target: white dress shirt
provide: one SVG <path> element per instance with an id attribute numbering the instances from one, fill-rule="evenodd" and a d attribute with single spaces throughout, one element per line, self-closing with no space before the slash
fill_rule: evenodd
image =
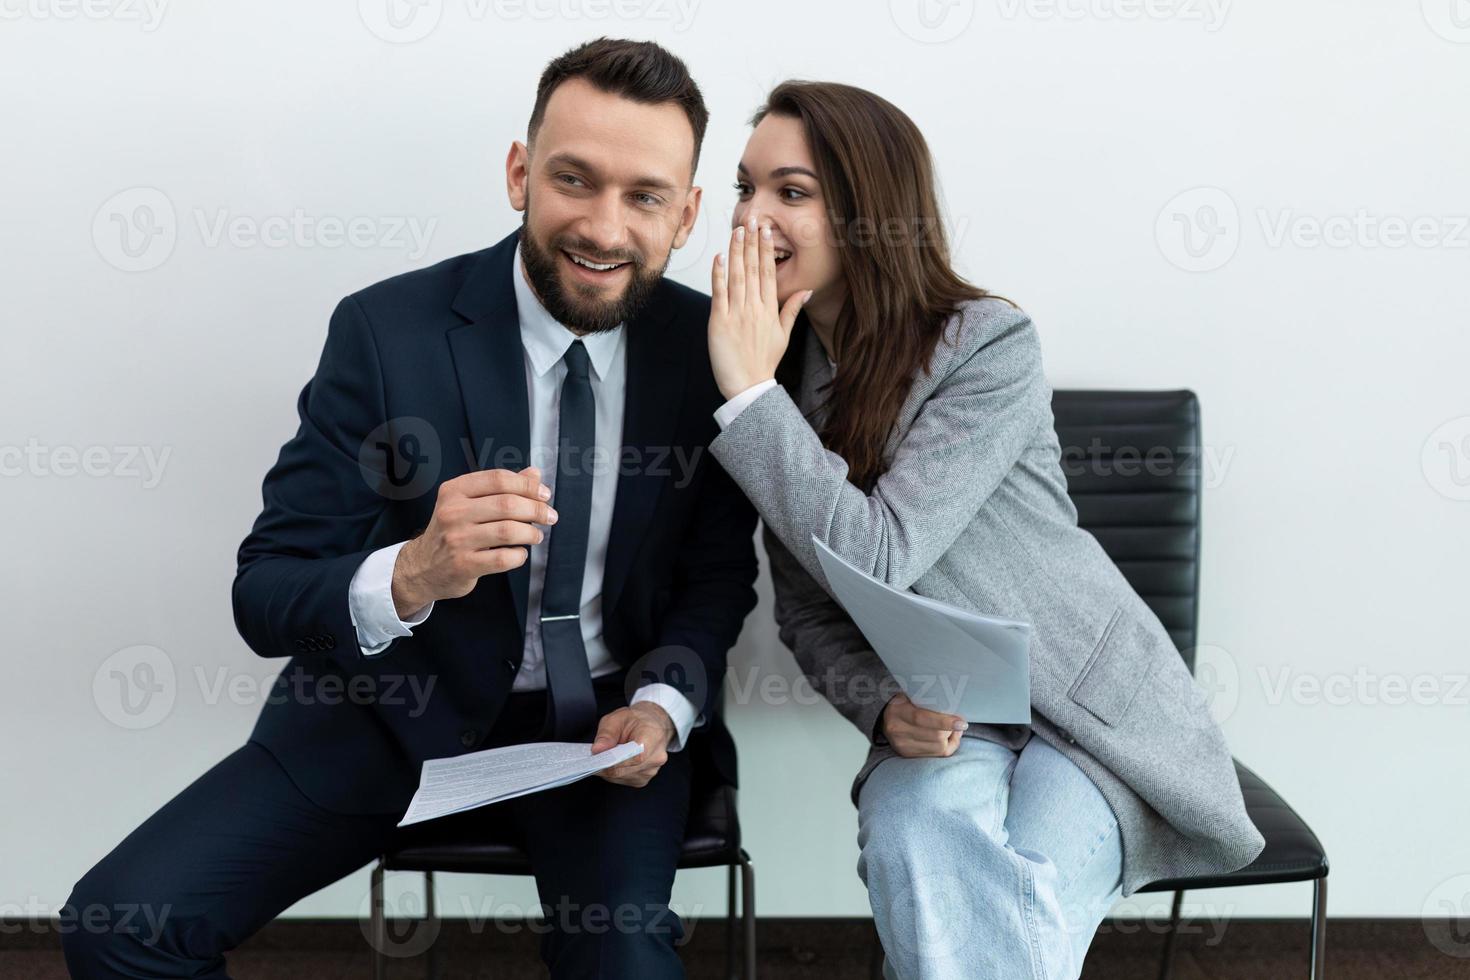
<path id="1" fill-rule="evenodd" d="M 574 341 L 581 339 L 591 361 L 591 381 L 595 402 L 595 451 L 587 460 L 594 468 L 580 623 L 590 672 L 595 678 L 621 669 L 603 639 L 602 588 L 617 485 L 625 400 L 626 335 L 624 327 L 578 337 L 550 315 L 527 282 L 517 246 L 513 277 L 529 398 L 530 464 L 541 469 L 542 481 L 555 493 L 561 387 L 568 371 L 563 356 Z M 391 580 L 401 542 L 371 553 L 358 568 L 349 586 L 349 609 L 364 657 L 384 653 L 396 638 L 408 635 L 432 613 L 433 602 L 404 620 L 398 617 L 391 593 Z M 514 691 L 544 690 L 547 686 L 540 627 L 540 602 L 553 526 L 545 529 L 543 541 L 530 547 L 525 643 L 522 664 L 511 686 Z M 666 684 L 650 684 L 637 689 L 631 703 L 650 700 L 665 708 L 677 729 L 668 750 L 681 750 L 697 718 L 697 709 L 678 689 Z"/>
<path id="2" fill-rule="evenodd" d="M 714 414 L 715 420 L 722 431 L 730 425 L 740 413 L 762 394 L 777 384 L 776 380 L 768 379 L 741 391 L 718 408 Z M 829 368 L 835 369 L 837 363 L 827 356 Z"/>
<path id="3" fill-rule="evenodd" d="M 714 413 L 717 423 L 721 430 L 727 428 L 742 411 L 762 394 L 778 383 L 773 379 L 768 379 L 750 387 L 739 393 L 718 408 Z"/>

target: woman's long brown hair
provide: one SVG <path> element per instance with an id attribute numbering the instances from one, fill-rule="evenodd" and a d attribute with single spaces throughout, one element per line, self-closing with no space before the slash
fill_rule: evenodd
<path id="1" fill-rule="evenodd" d="M 866 90 L 843 84 L 792 80 L 778 85 L 751 120 L 753 126 L 770 114 L 801 120 L 810 146 L 848 292 L 832 334 L 837 373 L 825 389 L 828 411 L 820 436 L 825 447 L 848 462 L 850 482 L 868 492 L 884 470 L 884 447 L 919 370 L 927 371 L 946 324 L 963 302 L 991 294 L 963 280 L 953 269 L 938 204 L 932 160 L 925 140 L 913 121 L 894 105 Z M 777 376 L 794 396 L 799 390 L 806 323 L 803 315 Z"/>

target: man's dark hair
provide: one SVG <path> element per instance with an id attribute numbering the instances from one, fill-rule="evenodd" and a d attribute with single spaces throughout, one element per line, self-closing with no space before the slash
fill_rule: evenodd
<path id="1" fill-rule="evenodd" d="M 656 43 L 603 37 L 583 44 L 566 52 L 549 63 L 540 77 L 536 99 L 528 129 L 528 143 L 534 141 L 551 95 L 560 84 L 574 78 L 582 78 L 601 91 L 646 104 L 676 103 L 685 113 L 693 130 L 694 148 L 691 176 L 696 168 L 708 120 L 708 113 L 699 89 L 682 60 Z"/>

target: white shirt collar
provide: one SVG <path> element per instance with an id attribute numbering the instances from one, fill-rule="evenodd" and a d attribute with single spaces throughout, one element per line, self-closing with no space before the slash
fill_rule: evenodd
<path id="1" fill-rule="evenodd" d="M 554 318 L 541 303 L 526 278 L 518 242 L 514 258 L 513 279 L 521 337 L 536 376 L 540 377 L 562 360 L 572 343 L 580 338 L 588 353 L 592 368 L 599 382 L 606 379 L 623 344 L 625 331 L 622 324 L 613 330 L 594 333 L 579 337 Z"/>

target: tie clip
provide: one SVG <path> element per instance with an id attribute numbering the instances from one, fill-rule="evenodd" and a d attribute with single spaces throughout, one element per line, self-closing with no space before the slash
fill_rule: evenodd
<path id="1" fill-rule="evenodd" d="M 573 614 L 550 616 L 544 616 L 541 618 L 541 622 L 545 622 L 561 620 L 579 619 L 581 614 L 577 614 Z"/>

